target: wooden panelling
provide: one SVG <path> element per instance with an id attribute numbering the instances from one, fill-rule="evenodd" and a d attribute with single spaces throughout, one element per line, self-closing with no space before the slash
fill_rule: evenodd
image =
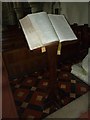
<path id="1" fill-rule="evenodd" d="M 8 29 L 2 32 L 2 50 L 5 51 L 17 49 L 17 48 L 28 47 L 28 45 L 25 39 L 25 37 L 21 29 L 19 28 L 14 27 L 13 29 Z"/>
<path id="2" fill-rule="evenodd" d="M 4 59 L 7 70 L 10 77 L 18 76 L 24 74 L 46 68 L 48 66 L 47 63 L 47 53 L 41 53 L 41 49 L 33 50 L 35 51 L 30 51 L 30 50 L 27 43 L 23 32 L 21 28 L 18 28 L 14 26 L 10 27 L 6 30 L 2 32 L 2 41 L 3 59 Z M 61 54 L 58 58 L 58 61 L 61 62 L 67 61 L 69 60 L 73 61 L 71 60 L 75 58 L 77 59 L 83 56 L 84 57 L 87 53 L 88 47 L 90 47 L 90 28 L 86 25 L 79 26 L 76 24 L 70 26 L 72 27 L 72 28 L 78 39 L 78 40 L 70 42 L 62 42 Z"/>
<path id="3" fill-rule="evenodd" d="M 41 53 L 40 49 L 36 51 L 35 49 L 35 51 L 31 51 L 27 48 L 18 48 L 20 49 L 16 49 L 11 51 L 3 52 L 3 58 L 6 64 L 7 69 L 10 77 L 18 76 L 21 75 L 35 71 L 48 67 L 47 66 L 46 53 Z"/>

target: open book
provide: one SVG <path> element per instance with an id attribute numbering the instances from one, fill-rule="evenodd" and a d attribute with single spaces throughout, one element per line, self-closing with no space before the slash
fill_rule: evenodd
<path id="1" fill-rule="evenodd" d="M 40 13 L 29 14 L 23 18 L 21 20 L 20 18 L 20 23 L 25 35 L 27 41 L 30 48 L 30 50 L 31 50 L 41 47 L 45 46 L 53 42 L 58 41 L 62 42 L 65 41 L 75 40 L 77 39 L 75 35 L 69 25 L 64 16 L 65 15 L 60 15 L 48 14 L 45 12 L 38 12 Z"/>

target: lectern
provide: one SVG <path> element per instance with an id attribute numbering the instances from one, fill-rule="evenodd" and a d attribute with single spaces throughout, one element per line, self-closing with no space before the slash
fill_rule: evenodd
<path id="1" fill-rule="evenodd" d="M 49 78 L 50 78 L 49 82 L 48 95 L 46 97 L 47 102 L 48 100 L 49 99 L 55 99 L 57 102 L 59 107 L 60 96 L 59 98 L 56 82 L 57 82 L 57 75 L 56 68 L 57 68 L 56 64 L 58 45 L 59 42 L 68 41 L 77 39 L 75 35 L 70 27 L 68 23 L 63 15 L 57 15 L 49 14 L 49 15 L 45 12 L 41 12 L 39 13 L 29 14 L 23 18 L 19 20 L 27 41 L 31 51 L 32 50 L 39 48 L 43 49 L 44 47 L 44 52 L 46 52 L 48 60 Z"/>
<path id="2" fill-rule="evenodd" d="M 60 97 L 58 93 L 57 80 L 57 55 L 58 43 L 60 42 L 55 42 L 51 44 L 47 46 L 46 45 L 47 52 L 46 50 L 47 54 L 48 62 L 49 76 L 49 80 L 48 87 L 49 87 L 48 91 L 48 95 L 45 101 L 49 102 L 47 101 L 50 100 L 52 101 L 54 98 L 54 102 L 58 104 L 57 108 L 58 107 L 59 107 L 61 103 L 60 102 Z"/>

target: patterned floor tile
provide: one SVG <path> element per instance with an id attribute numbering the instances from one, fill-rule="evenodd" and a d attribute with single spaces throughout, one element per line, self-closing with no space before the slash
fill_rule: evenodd
<path id="1" fill-rule="evenodd" d="M 49 72 L 44 70 L 44 71 L 35 72 L 32 74 L 25 76 L 21 78 L 17 78 L 10 81 L 10 83 L 13 94 L 15 100 L 16 106 L 18 113 L 19 117 L 22 118 L 28 118 L 32 120 L 35 119 L 33 120 L 37 119 L 40 120 L 44 118 L 50 114 L 58 110 L 58 104 L 53 100 L 46 102 L 46 98 L 47 94 L 45 90 L 46 88 L 48 91 L 49 79 Z M 60 106 L 62 107 L 66 105 L 77 98 L 84 94 L 89 90 L 89 86 L 76 77 L 71 74 L 69 70 L 71 69 L 66 66 L 64 66 L 64 68 L 62 70 L 60 69 L 57 70 L 57 77 L 58 77 L 56 81 L 57 81 L 58 87 L 59 92 L 63 94 L 61 94 L 61 101 L 60 101 L 62 105 Z"/>
<path id="2" fill-rule="evenodd" d="M 26 109 L 24 112 L 22 117 L 26 119 L 27 118 L 31 119 L 32 120 L 36 118 L 40 118 L 42 114 L 42 112 L 34 110 Z"/>
<path id="3" fill-rule="evenodd" d="M 42 92 L 40 92 L 36 91 L 33 95 L 30 101 L 31 105 L 32 104 L 41 106 L 39 105 L 43 105 L 43 101 L 45 98 L 46 97 L 46 93 Z"/>
<path id="4" fill-rule="evenodd" d="M 29 93 L 29 90 L 25 89 L 16 89 L 15 93 L 14 94 L 14 98 L 17 100 L 24 101 L 26 97 Z"/>

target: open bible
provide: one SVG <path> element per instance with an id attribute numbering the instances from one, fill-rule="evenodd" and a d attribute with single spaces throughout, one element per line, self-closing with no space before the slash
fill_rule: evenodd
<path id="1" fill-rule="evenodd" d="M 29 14 L 23 18 L 19 20 L 22 28 L 24 32 L 26 39 L 30 48 L 30 50 L 31 50 L 41 47 L 45 46 L 53 42 L 58 41 L 62 42 L 65 41 L 76 40 L 77 38 L 70 27 L 70 26 L 66 20 L 64 16 L 65 15 L 60 15 L 48 14 L 45 12 L 38 12 L 40 13 Z"/>

